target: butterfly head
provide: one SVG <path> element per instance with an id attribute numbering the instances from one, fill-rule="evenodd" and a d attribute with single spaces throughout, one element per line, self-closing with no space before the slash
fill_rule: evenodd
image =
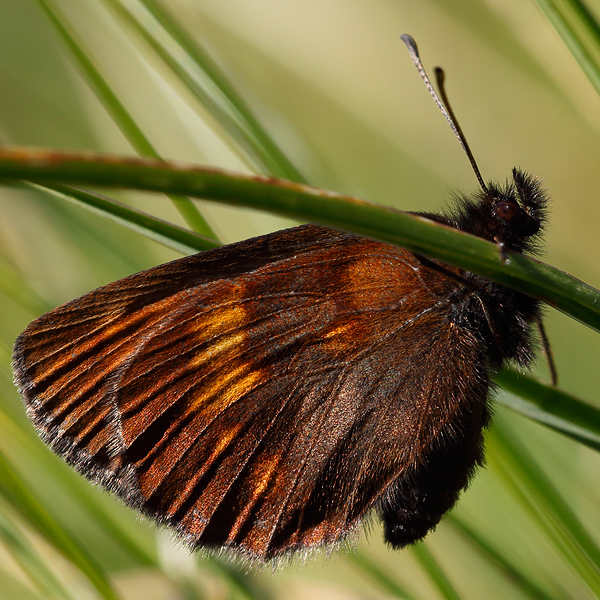
<path id="1" fill-rule="evenodd" d="M 454 225 L 459 229 L 496 243 L 505 248 L 520 252 L 536 252 L 538 240 L 546 220 L 548 197 L 539 180 L 517 168 L 513 168 L 512 177 L 504 186 L 491 182 L 473 198 L 459 198 L 460 207 Z"/>

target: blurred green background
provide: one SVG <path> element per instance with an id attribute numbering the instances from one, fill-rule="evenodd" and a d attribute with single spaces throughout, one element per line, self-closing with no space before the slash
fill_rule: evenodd
<path id="1" fill-rule="evenodd" d="M 493 559 L 449 518 L 415 550 L 395 552 L 385 548 L 376 522 L 354 551 L 323 555 L 275 572 L 240 569 L 219 560 L 191 557 L 168 537 L 74 474 L 38 442 L 11 382 L 10 352 L 13 341 L 30 320 L 50 308 L 115 279 L 179 256 L 119 226 L 39 192 L 7 187 L 0 190 L 0 449 L 4 458 L 0 464 L 0 598 L 100 598 L 103 593 L 54 544 L 25 509 L 19 489 L 85 553 L 122 599 L 147 600 L 174 598 L 506 598 L 595 598 L 600 590 L 600 461 L 597 453 L 498 406 L 489 445 L 489 467 L 478 474 L 452 514 L 477 531 L 501 559 Z M 426 67 L 444 66 L 448 93 L 485 179 L 504 180 L 517 165 L 543 179 L 553 199 L 544 260 L 600 288 L 600 98 L 535 2 L 519 0 L 301 0 L 169 0 L 169 11 L 218 63 L 282 149 L 312 184 L 406 210 L 439 210 L 448 204 L 452 190 L 474 191 L 477 183 L 462 150 L 429 96 L 398 36 L 406 32 L 416 38 Z M 36 1 L 0 0 L 0 143 L 131 154 L 135 153 L 80 73 L 46 13 Z M 77 37 L 162 157 L 243 171 L 252 170 L 217 123 L 114 10 L 117 0 L 58 0 L 49 5 Z M 563 388 L 598 405 L 600 344 L 594 332 L 556 312 L 547 310 L 547 327 Z M 196 202 L 224 243 L 290 226 L 293 222 L 261 213 Z M 534 498 L 540 487 L 506 474 L 502 437 L 509 431 L 522 446 L 523 461 L 539 466 L 572 512 L 553 502 L 562 523 Z M 150 194 L 110 192 L 113 197 L 180 225 L 186 225 L 166 198 Z M 578 526 L 582 525 L 592 549 L 578 555 Z M 548 378 L 544 362 L 539 360 L 539 376 Z M 599 2 L 588 2 L 590 10 L 600 11 Z M 142 5 L 123 1 L 135 11 Z"/>

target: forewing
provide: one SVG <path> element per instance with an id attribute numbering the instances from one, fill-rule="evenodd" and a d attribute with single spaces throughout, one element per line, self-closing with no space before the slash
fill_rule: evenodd
<path id="1" fill-rule="evenodd" d="M 25 330 L 15 348 L 16 372 L 32 417 L 45 440 L 86 475 L 113 490 L 142 511 L 175 527 L 192 546 L 229 546 L 260 560 L 333 542 L 345 537 L 415 459 L 415 439 L 438 434 L 428 425 L 433 413 L 443 413 L 435 428 L 453 419 L 443 400 L 435 397 L 433 375 L 423 368 L 425 359 L 451 360 L 449 353 L 454 343 L 447 298 L 455 283 L 436 271 L 424 268 L 412 255 L 390 246 L 308 225 L 188 258 L 122 280 L 48 313 Z"/>

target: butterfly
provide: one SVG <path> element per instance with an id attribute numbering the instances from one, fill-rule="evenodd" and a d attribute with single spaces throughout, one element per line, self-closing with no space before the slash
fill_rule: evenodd
<path id="1" fill-rule="evenodd" d="M 539 301 L 473 274 L 377 241 L 315 225 L 304 225 L 186 257 L 119 280 L 48 312 L 30 324 L 15 343 L 12 365 L 28 414 L 44 442 L 90 480 L 118 495 L 124 502 L 159 523 L 168 525 L 192 548 L 227 549 L 250 560 L 267 561 L 343 542 L 357 530 L 370 513 L 383 521 L 385 540 L 396 549 L 423 538 L 453 505 L 483 459 L 483 431 L 490 419 L 490 372 L 511 361 L 526 367 L 533 359 L 532 331 L 541 320 Z M 509 251 L 535 253 L 546 219 L 547 195 L 535 178 L 516 168 L 507 184 L 487 183 L 473 197 L 462 197 L 448 213 L 423 216 L 498 244 L 501 255 Z"/>

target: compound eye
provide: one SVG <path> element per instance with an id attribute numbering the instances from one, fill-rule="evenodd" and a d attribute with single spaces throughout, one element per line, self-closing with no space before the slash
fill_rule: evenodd
<path id="1" fill-rule="evenodd" d="M 496 203 L 493 208 L 494 214 L 503 220 L 507 222 L 513 221 L 516 217 L 521 216 L 522 210 L 520 206 L 516 202 L 505 200 Z"/>

